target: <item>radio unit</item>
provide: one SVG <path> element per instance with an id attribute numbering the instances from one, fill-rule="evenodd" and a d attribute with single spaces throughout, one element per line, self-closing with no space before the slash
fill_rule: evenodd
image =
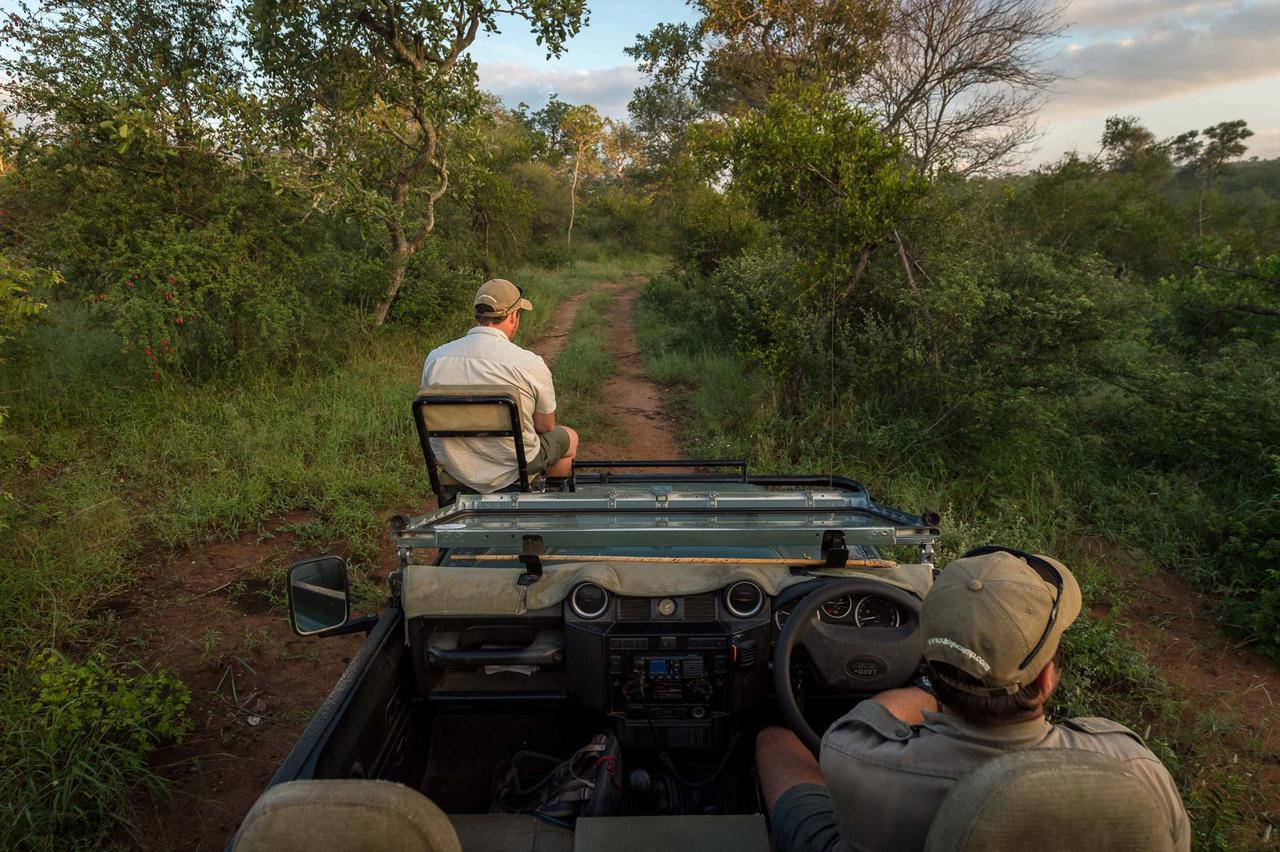
<path id="1" fill-rule="evenodd" d="M 730 671 L 730 650 L 727 636 L 654 636 L 608 637 L 607 670 L 610 698 L 610 712 L 626 719 L 666 722 L 700 722 L 724 711 Z"/>

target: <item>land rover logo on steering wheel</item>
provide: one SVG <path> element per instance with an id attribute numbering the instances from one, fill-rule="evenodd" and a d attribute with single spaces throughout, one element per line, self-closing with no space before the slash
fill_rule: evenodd
<path id="1" fill-rule="evenodd" d="M 845 670 L 848 675 L 858 680 L 871 680 L 882 676 L 889 670 L 886 662 L 880 658 L 869 656 L 856 656 L 847 661 L 845 665 Z"/>

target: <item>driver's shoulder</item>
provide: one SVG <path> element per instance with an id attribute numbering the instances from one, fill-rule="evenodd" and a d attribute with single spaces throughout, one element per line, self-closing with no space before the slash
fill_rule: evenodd
<path id="1" fill-rule="evenodd" d="M 1121 758 L 1155 757 L 1141 736 L 1121 723 L 1101 717 L 1077 717 L 1056 722 L 1054 726 L 1054 739 L 1062 741 L 1054 745 L 1105 752 Z"/>

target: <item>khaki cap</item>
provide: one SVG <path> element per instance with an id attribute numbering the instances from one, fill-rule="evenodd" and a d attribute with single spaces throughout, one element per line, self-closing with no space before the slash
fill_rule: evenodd
<path id="1" fill-rule="evenodd" d="M 1046 562 L 1061 578 L 1062 589 L 1059 596 L 1055 579 L 1043 578 L 1021 554 L 999 550 L 957 558 L 942 571 L 924 600 L 921 613 L 924 654 L 927 661 L 946 663 L 973 677 L 982 687 L 946 679 L 947 684 L 970 693 L 989 696 L 1012 694 L 1035 679 L 1056 652 L 1062 634 L 1076 619 L 1081 609 L 1081 593 L 1076 580 L 1063 564 L 1047 556 L 1025 555 Z"/>
<path id="2" fill-rule="evenodd" d="M 477 290 L 474 302 L 476 315 L 488 318 L 499 319 L 504 318 L 516 310 L 532 310 L 533 306 L 523 295 L 522 290 L 507 279 L 492 279 L 487 281 Z"/>

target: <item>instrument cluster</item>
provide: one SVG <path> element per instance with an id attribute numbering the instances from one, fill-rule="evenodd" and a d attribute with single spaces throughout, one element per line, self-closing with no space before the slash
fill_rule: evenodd
<path id="1" fill-rule="evenodd" d="M 888 627 L 895 628 L 901 625 L 903 621 L 902 613 L 893 602 L 875 595 L 854 596 L 845 595 L 833 598 L 823 603 L 817 614 L 817 618 L 824 623 L 838 624 L 862 628 Z M 780 631 L 790 613 L 791 606 L 784 606 L 774 611 L 774 623 Z"/>

